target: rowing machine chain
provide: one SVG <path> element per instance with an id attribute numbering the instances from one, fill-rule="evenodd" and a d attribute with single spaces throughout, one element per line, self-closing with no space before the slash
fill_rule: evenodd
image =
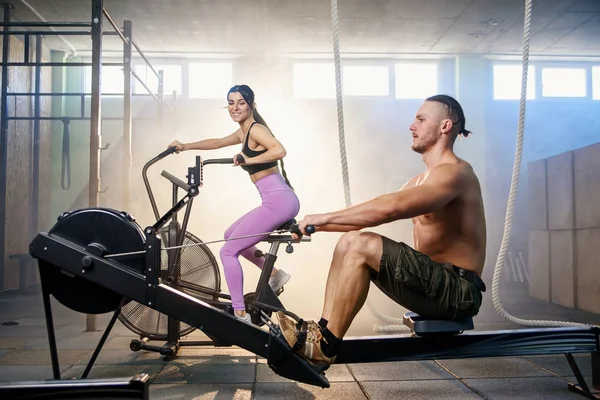
<path id="1" fill-rule="evenodd" d="M 187 247 L 200 246 L 222 242 L 247 238 L 252 237 L 268 235 L 275 234 L 280 234 L 285 233 L 290 231 L 282 229 L 269 232 L 260 233 L 241 236 L 236 237 L 205 242 L 188 244 L 184 245 L 176 246 L 166 247 L 161 250 L 165 251 L 168 250 L 185 248 Z M 105 255 L 104 258 L 112 258 L 133 255 L 143 254 L 147 251 L 144 250 L 139 251 L 120 253 Z"/>

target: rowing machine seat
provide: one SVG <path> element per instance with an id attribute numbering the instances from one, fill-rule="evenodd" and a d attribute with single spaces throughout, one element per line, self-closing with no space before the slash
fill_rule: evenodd
<path id="1" fill-rule="evenodd" d="M 466 330 L 470 330 L 474 329 L 473 321 L 472 317 L 467 317 L 451 320 L 435 319 L 427 318 L 413 312 L 406 312 L 403 317 L 403 324 L 410 328 L 413 333 L 418 336 L 435 335 L 453 335 L 461 333 Z"/>
<path id="2" fill-rule="evenodd" d="M 293 225 L 297 223 L 296 219 L 292 219 L 285 222 L 276 229 L 277 230 L 289 230 L 292 226 Z"/>

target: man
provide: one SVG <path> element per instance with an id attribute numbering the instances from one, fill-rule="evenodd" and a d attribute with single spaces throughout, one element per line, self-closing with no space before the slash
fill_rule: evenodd
<path id="1" fill-rule="evenodd" d="M 322 318 L 318 323 L 309 322 L 306 342 L 296 351 L 313 364 L 328 365 L 335 361 L 337 346 L 346 333 L 351 323 L 365 302 L 371 281 L 392 299 L 404 307 L 421 315 L 433 318 L 446 319 L 476 315 L 479 311 L 485 286 L 480 277 L 483 269 L 486 243 L 486 226 L 480 184 L 471 166 L 453 153 L 453 145 L 458 135 L 467 136 L 470 132 L 465 129 L 465 118 L 461 105 L 453 98 L 446 95 L 437 95 L 427 99 L 420 108 L 410 128 L 413 137 L 412 149 L 422 155 L 426 170 L 408 181 L 400 191 L 380 196 L 361 204 L 340 211 L 306 216 L 298 225 L 304 235 L 306 225 L 315 225 L 316 231 L 345 232 L 336 245 L 327 281 Z M 361 229 L 408 218 L 414 222 L 413 236 L 414 249 L 405 244 L 371 232 L 360 232 Z M 298 333 L 295 323 L 279 311 L 278 316 L 283 334 L 291 347 L 297 343 Z"/>

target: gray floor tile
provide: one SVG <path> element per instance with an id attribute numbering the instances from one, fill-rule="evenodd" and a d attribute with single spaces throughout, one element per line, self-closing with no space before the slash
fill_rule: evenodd
<path id="1" fill-rule="evenodd" d="M 95 378 L 99 379 L 108 378 L 129 378 L 140 373 L 145 373 L 150 375 L 151 381 L 156 377 L 163 367 L 158 365 L 100 365 L 92 367 L 88 378 Z M 86 367 L 82 365 L 75 365 L 65 370 L 62 374 L 62 379 L 80 379 Z"/>
<path id="2" fill-rule="evenodd" d="M 520 378 L 516 377 L 508 379 L 467 379 L 466 382 L 475 389 L 481 393 L 489 400 L 516 399 L 532 399 L 546 400 L 571 399 L 575 400 L 584 398 L 583 396 L 569 391 L 567 382 L 563 379 L 558 377 L 540 377 Z"/>
<path id="3" fill-rule="evenodd" d="M 97 346 L 102 336 L 102 332 L 81 332 L 75 335 L 65 336 L 59 336 L 57 333 L 56 340 L 57 349 L 85 349 L 93 351 Z M 26 347 L 32 349 L 49 349 L 49 340 L 46 338 Z"/>
<path id="4" fill-rule="evenodd" d="M 449 373 L 445 371 L 432 361 L 411 361 L 407 362 L 393 362 L 377 363 L 355 364 L 347 365 L 357 381 L 361 382 L 366 381 L 394 380 L 449 379 L 454 379 Z"/>
<path id="5" fill-rule="evenodd" d="M 458 380 L 453 379 L 451 380 L 441 380 L 415 381 L 411 380 L 407 381 L 365 382 L 362 384 L 370 399 L 375 400 L 382 399 L 386 400 L 391 399 L 408 399 L 412 400 L 423 399 L 442 399 L 446 400 L 459 399 L 479 399 L 479 396 Z"/>
<path id="6" fill-rule="evenodd" d="M 550 356 L 523 357 L 527 360 L 562 376 L 572 376 L 574 374 L 567 361 L 566 357 L 563 355 L 553 355 Z M 591 357 L 588 353 L 583 355 L 574 355 L 574 358 L 580 370 L 583 375 L 591 375 Z"/>
<path id="7" fill-rule="evenodd" d="M 174 383 L 185 383 L 196 384 L 213 383 L 217 384 L 226 383 L 251 383 L 255 382 L 256 374 L 256 365 L 250 365 L 213 364 L 209 363 L 196 363 L 189 365 L 184 364 L 177 361 L 172 361 L 164 367 L 160 374 L 156 378 L 154 382 L 163 384 Z"/>
<path id="8" fill-rule="evenodd" d="M 514 357 L 506 358 L 491 358 L 469 359 L 445 360 L 439 360 L 440 364 L 452 373 L 461 378 L 492 378 L 515 377 L 546 376 L 550 376 L 550 373 L 523 359 Z"/>
<path id="9" fill-rule="evenodd" d="M 17 381 L 43 380 L 52 379 L 53 377 L 52 366 L 29 366 L 11 365 L 9 366 L 0 366 L 0 382 Z M 67 365 L 61 369 L 61 372 L 67 370 Z"/>
<path id="10" fill-rule="evenodd" d="M 330 383 L 337 382 L 353 382 L 355 381 L 347 366 L 345 365 L 333 365 L 326 371 L 325 376 Z M 257 367 L 256 382 L 269 382 L 273 383 L 278 382 L 285 382 L 292 383 L 294 381 L 276 374 L 267 364 L 258 364 Z"/>
<path id="11" fill-rule="evenodd" d="M 256 383 L 254 391 L 253 399 L 257 400 L 270 399 L 280 399 L 285 398 L 286 400 L 309 399 L 330 399 L 337 400 L 341 399 L 348 400 L 363 400 L 368 398 L 357 383 L 343 382 L 338 383 L 332 383 L 329 388 L 322 388 L 314 386 L 296 383 Z"/>
<path id="12" fill-rule="evenodd" d="M 187 400 L 191 399 L 198 400 L 248 400 L 252 399 L 252 394 L 253 384 L 155 384 L 150 385 L 150 398 L 153 400 Z"/>
<path id="13" fill-rule="evenodd" d="M 0 349 L 20 349 L 28 347 L 44 341 L 44 338 L 26 337 L 0 337 Z"/>
<path id="14" fill-rule="evenodd" d="M 145 359 L 140 360 L 141 353 L 133 352 L 129 350 L 120 350 L 102 349 L 95 361 L 94 365 L 104 365 L 127 364 L 134 364 L 163 365 L 165 361 L 158 359 Z M 87 356 L 77 362 L 76 365 L 87 365 L 91 359 L 92 353 L 90 352 Z"/>
<path id="15" fill-rule="evenodd" d="M 25 349 L 23 350 L 15 350 L 7 354 L 0 358 L 0 365 L 51 365 L 51 355 L 49 350 L 33 350 Z M 91 352 L 88 350 L 58 350 L 59 365 L 72 365 L 79 361 Z"/>
<path id="16" fill-rule="evenodd" d="M 33 326 L 20 326 L 22 325 L 6 326 L 0 325 L 0 337 L 20 337 L 35 338 L 44 336 L 48 335 L 45 327 Z"/>

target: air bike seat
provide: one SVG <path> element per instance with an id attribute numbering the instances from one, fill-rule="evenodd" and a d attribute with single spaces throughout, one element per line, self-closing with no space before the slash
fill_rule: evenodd
<path id="1" fill-rule="evenodd" d="M 474 326 L 472 317 L 467 317 L 450 320 L 441 319 L 427 318 L 413 312 L 406 312 L 403 317 L 403 324 L 410 328 L 412 333 L 417 336 L 446 336 L 459 334 L 467 330 L 473 330 Z"/>

